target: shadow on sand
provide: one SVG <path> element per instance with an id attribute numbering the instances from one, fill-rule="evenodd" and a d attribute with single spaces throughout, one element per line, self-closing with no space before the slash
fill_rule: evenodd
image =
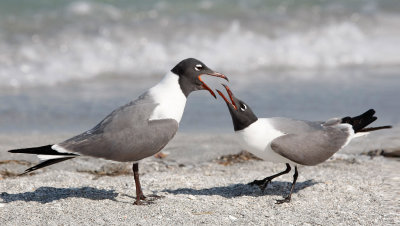
<path id="1" fill-rule="evenodd" d="M 267 195 L 285 195 L 289 193 L 290 187 L 292 183 L 288 182 L 272 181 L 267 187 L 263 193 L 258 186 L 253 186 L 246 184 L 235 184 L 226 186 L 198 189 L 185 188 L 181 188 L 173 190 L 169 189 L 161 190 L 164 192 L 175 194 L 183 194 L 200 195 L 207 196 L 218 195 L 227 198 L 232 198 L 242 196 L 253 196 L 255 197 Z M 308 181 L 300 182 L 296 183 L 295 188 L 293 193 L 297 193 L 299 191 L 303 189 L 314 185 L 318 183 L 312 180 L 306 180 Z"/>
<path id="2" fill-rule="evenodd" d="M 32 192 L 28 192 L 12 194 L 6 192 L 0 193 L 0 199 L 2 199 L 2 203 L 8 203 L 16 201 L 35 202 L 44 204 L 63 199 L 72 198 L 84 198 L 94 200 L 110 200 L 118 202 L 116 198 L 119 194 L 112 190 L 98 189 L 90 187 L 72 188 L 41 187 Z M 290 182 L 282 182 L 278 181 L 276 182 L 271 182 L 263 193 L 257 186 L 253 186 L 246 184 L 236 184 L 225 186 L 199 189 L 185 188 L 181 188 L 173 190 L 167 189 L 162 190 L 162 192 L 166 192 L 172 194 L 184 194 L 208 196 L 217 195 L 227 198 L 232 198 L 242 196 L 253 196 L 255 197 L 267 195 L 284 195 L 288 194 L 291 184 Z M 307 181 L 295 183 L 296 185 L 293 193 L 296 193 L 301 190 L 319 183 L 312 180 L 307 180 Z M 129 195 L 124 195 L 129 197 Z"/>
<path id="3" fill-rule="evenodd" d="M 41 187 L 36 190 L 32 192 L 27 192 L 15 194 L 10 194 L 6 192 L 1 193 L 0 197 L 3 203 L 8 203 L 16 201 L 35 202 L 41 203 L 43 204 L 58 200 L 69 198 L 84 198 L 94 200 L 107 200 L 117 201 L 115 198 L 119 195 L 114 190 L 110 190 L 98 189 L 90 187 L 72 188 L 63 188 L 45 187 Z"/>

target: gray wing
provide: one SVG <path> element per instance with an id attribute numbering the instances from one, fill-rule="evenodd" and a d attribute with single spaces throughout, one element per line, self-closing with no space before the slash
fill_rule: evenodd
<path id="1" fill-rule="evenodd" d="M 58 145 L 69 151 L 76 152 L 85 155 L 120 161 L 136 161 L 155 154 L 163 148 L 175 134 L 178 128 L 178 124 L 175 120 L 171 119 L 148 121 L 150 116 L 157 104 L 154 103 L 150 96 L 144 94 L 137 100 L 115 110 L 97 125 L 94 128 L 63 142 Z"/>
<path id="2" fill-rule="evenodd" d="M 322 124 L 325 122 L 319 121 L 309 121 L 292 119 L 288 118 L 275 117 L 269 119 L 270 123 L 272 124 L 274 128 L 286 134 L 300 134 L 321 130 L 322 128 Z"/>
<path id="3" fill-rule="evenodd" d="M 352 133 L 351 126 L 338 123 L 333 123 L 329 119 L 327 123 L 319 122 L 310 122 L 297 120 L 293 120 L 294 123 L 288 124 L 281 128 L 287 128 L 291 127 L 291 130 L 286 130 L 286 134 L 275 139 L 271 143 L 271 147 L 273 151 L 292 161 L 302 165 L 315 165 L 325 161 L 345 145 Z M 291 120 L 285 122 L 287 123 Z"/>

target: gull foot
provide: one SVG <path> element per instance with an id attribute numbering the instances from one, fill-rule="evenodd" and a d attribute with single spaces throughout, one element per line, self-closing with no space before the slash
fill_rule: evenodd
<path id="1" fill-rule="evenodd" d="M 146 205 L 153 204 L 155 200 L 159 199 L 164 198 L 164 196 L 160 196 L 152 194 L 152 195 L 145 196 L 143 195 L 140 196 L 140 200 L 138 201 L 137 199 L 134 203 L 134 205 Z"/>
<path id="2" fill-rule="evenodd" d="M 138 200 L 140 201 L 136 201 L 132 204 L 135 205 L 149 205 L 154 203 L 154 201 L 152 200 Z"/>
<path id="3" fill-rule="evenodd" d="M 265 180 L 255 180 L 252 182 L 247 185 L 249 185 L 254 186 L 252 185 L 257 185 L 263 193 L 269 183 L 272 181 L 267 179 L 268 180 L 263 179 Z"/>
<path id="4" fill-rule="evenodd" d="M 276 200 L 276 204 L 290 203 L 289 202 L 291 201 L 291 197 L 289 196 L 285 198 L 280 200 Z"/>

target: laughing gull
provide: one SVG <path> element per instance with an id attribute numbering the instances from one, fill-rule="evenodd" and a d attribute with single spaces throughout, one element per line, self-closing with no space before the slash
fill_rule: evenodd
<path id="1" fill-rule="evenodd" d="M 129 162 L 133 161 L 133 170 L 136 189 L 136 199 L 135 204 L 142 204 L 141 200 L 145 200 L 141 187 L 139 179 L 138 161 L 144 158 L 154 155 L 166 146 L 168 142 L 172 139 L 177 131 L 184 109 L 188 95 L 193 91 L 200 90 L 207 90 L 216 98 L 215 94 L 201 79 L 201 75 L 208 75 L 222 78 L 228 80 L 225 75 L 215 72 L 209 68 L 203 63 L 197 59 L 189 58 L 180 62 L 169 72 L 165 76 L 158 84 L 151 88 L 135 100 L 115 110 L 93 128 L 85 132 L 60 143 L 52 145 L 14 150 L 10 150 L 11 153 L 17 153 L 36 154 L 43 162 L 26 170 L 23 174 L 66 160 L 83 155 L 123 162 Z"/>
<path id="2" fill-rule="evenodd" d="M 323 162 L 349 143 L 351 139 L 361 134 L 376 130 L 390 128 L 391 126 L 372 127 L 365 128 L 378 118 L 374 116 L 375 112 L 372 108 L 361 115 L 354 117 L 335 118 L 324 121 L 308 121 L 277 117 L 271 118 L 258 118 L 245 102 L 235 97 L 229 87 L 224 85 L 230 99 L 228 100 L 221 91 L 217 91 L 227 104 L 232 119 L 235 132 L 240 138 L 241 143 L 245 148 L 259 157 L 265 160 L 278 163 L 286 163 L 286 170 L 277 174 L 267 177 L 262 180 L 255 180 L 249 185 L 258 185 L 263 192 L 268 184 L 273 179 L 284 174 L 290 173 L 291 165 L 295 168 L 292 185 L 288 196 L 281 200 L 277 200 L 278 205 L 285 202 L 290 202 L 292 193 L 298 176 L 297 165 L 313 166 Z"/>

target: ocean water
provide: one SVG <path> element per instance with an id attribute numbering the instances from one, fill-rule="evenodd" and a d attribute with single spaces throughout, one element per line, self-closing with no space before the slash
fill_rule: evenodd
<path id="1" fill-rule="evenodd" d="M 400 1 L 396 0 L 298 0 L 278 0 L 160 1 L 115 0 L 111 1 L 16 0 L 0 2 L 0 132 L 78 132 L 94 125 L 115 108 L 133 99 L 155 83 L 180 60 L 189 57 L 198 58 L 215 70 L 227 74 L 231 79 L 231 87 L 238 97 L 244 100 L 261 116 L 285 116 L 313 120 L 322 120 L 332 117 L 358 114 L 370 108 L 376 108 L 381 123 L 399 124 L 400 118 L 400 28 Z M 228 112 L 220 97 L 216 102 L 205 92 L 191 94 L 181 125 L 181 131 L 190 132 L 202 131 L 229 132 L 232 128 Z"/>

